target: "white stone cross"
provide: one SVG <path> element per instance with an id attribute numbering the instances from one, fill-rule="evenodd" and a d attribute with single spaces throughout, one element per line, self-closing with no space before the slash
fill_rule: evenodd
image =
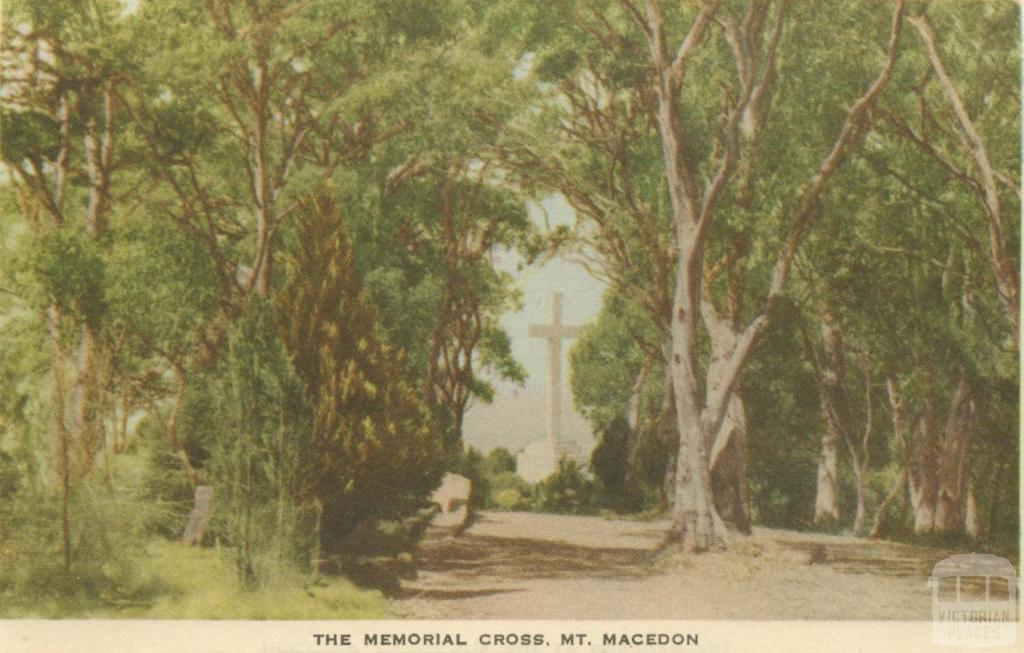
<path id="1" fill-rule="evenodd" d="M 529 336 L 543 338 L 548 341 L 548 400 L 549 405 L 548 420 L 548 438 L 551 443 L 557 443 L 560 439 L 561 415 L 561 364 L 562 360 L 561 345 L 561 340 L 572 338 L 578 335 L 580 331 L 580 327 L 573 325 L 565 325 L 561 323 L 562 294 L 554 291 L 551 298 L 551 324 L 545 324 L 529 325 Z"/>

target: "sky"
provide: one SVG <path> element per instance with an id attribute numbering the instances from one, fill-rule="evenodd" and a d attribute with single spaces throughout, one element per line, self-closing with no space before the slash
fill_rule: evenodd
<path id="1" fill-rule="evenodd" d="M 475 404 L 468 411 L 464 421 L 464 443 L 485 452 L 500 445 L 514 453 L 532 441 L 546 438 L 547 389 L 547 342 L 541 339 L 528 337 L 529 324 L 547 324 L 550 320 L 551 293 L 557 291 L 563 294 L 562 319 L 563 324 L 584 325 L 597 317 L 604 285 L 587 274 L 581 265 L 559 258 L 517 272 L 515 255 L 506 254 L 498 262 L 499 267 L 515 275 L 522 291 L 523 305 L 521 311 L 506 314 L 500 322 L 510 337 L 513 355 L 524 367 L 528 376 L 523 386 L 492 380 L 496 391 L 492 404 Z M 571 391 L 568 385 L 568 354 L 575 341 L 562 341 L 562 439 L 577 440 L 588 452 L 595 444 L 588 421 L 573 408 Z M 550 197 L 529 210 L 535 223 L 543 225 L 545 211 L 550 225 L 571 224 L 573 220 L 572 210 L 561 197 Z"/>

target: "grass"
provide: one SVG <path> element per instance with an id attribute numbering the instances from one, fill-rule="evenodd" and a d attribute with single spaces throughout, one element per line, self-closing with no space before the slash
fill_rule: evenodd
<path id="1" fill-rule="evenodd" d="M 55 598 L 30 601 L 22 597 L 0 598 L 0 617 L 90 618 L 288 620 L 309 619 L 378 619 L 388 616 L 387 603 L 380 592 L 361 589 L 341 577 L 323 577 L 315 581 L 309 576 L 294 572 L 278 572 L 256 589 L 245 589 L 236 577 L 230 558 L 230 550 L 188 547 L 171 541 L 153 541 L 146 548 L 146 556 L 133 576 L 134 599 L 95 601 Z"/>

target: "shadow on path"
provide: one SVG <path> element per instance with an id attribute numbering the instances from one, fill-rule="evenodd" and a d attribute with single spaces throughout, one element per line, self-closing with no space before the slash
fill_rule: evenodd
<path id="1" fill-rule="evenodd" d="M 447 600 L 451 601 L 513 593 L 522 591 L 523 590 L 512 588 L 502 589 L 462 590 L 426 589 L 404 588 L 394 599 L 413 598 L 436 600 L 442 601 Z"/>
<path id="2" fill-rule="evenodd" d="M 772 538 L 775 543 L 785 548 L 805 553 L 809 564 L 826 564 L 841 572 L 856 574 L 869 574 L 894 577 L 927 578 L 935 564 L 954 552 L 879 540 L 831 541 L 825 535 L 817 541 L 797 541 L 783 537 Z"/>
<path id="3" fill-rule="evenodd" d="M 651 573 L 652 552 L 634 549 L 591 548 L 544 540 L 520 538 L 514 539 L 466 534 L 461 537 L 429 542 L 421 550 L 419 569 L 424 572 L 440 572 L 468 578 L 490 577 L 510 579 L 561 578 L 610 578 L 641 577 Z"/>
<path id="4" fill-rule="evenodd" d="M 526 580 L 588 579 L 636 579 L 654 574 L 654 552 L 640 549 L 588 547 L 541 539 L 497 537 L 466 532 L 457 537 L 434 533 L 428 536 L 419 549 L 416 580 L 406 583 L 395 599 L 421 598 L 448 600 L 478 597 L 522 591 L 517 585 Z"/>

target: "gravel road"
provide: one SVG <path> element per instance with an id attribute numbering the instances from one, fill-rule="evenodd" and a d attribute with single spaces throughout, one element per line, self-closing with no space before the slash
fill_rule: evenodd
<path id="1" fill-rule="evenodd" d="M 397 617 L 421 619 L 554 619 L 583 620 L 634 619 L 824 619 L 930 620 L 931 600 L 926 582 L 931 566 L 950 552 L 905 545 L 834 536 L 757 528 L 751 537 L 737 537 L 728 551 L 689 556 L 656 551 L 668 523 L 525 513 L 485 512 L 459 537 L 436 528 L 420 546 L 418 578 L 404 583 L 402 591 L 391 603 Z"/>

